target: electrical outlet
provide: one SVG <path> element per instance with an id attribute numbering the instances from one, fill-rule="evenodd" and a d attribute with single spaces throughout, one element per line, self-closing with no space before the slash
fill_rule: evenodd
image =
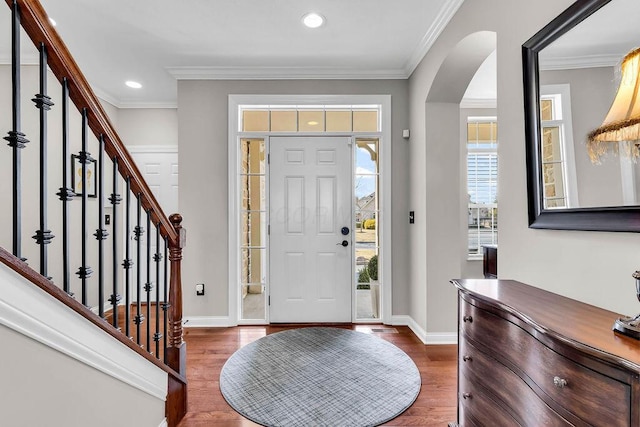
<path id="1" fill-rule="evenodd" d="M 111 221 L 111 216 L 109 214 L 105 214 L 105 222 L 104 220 L 105 225 L 110 225 Z"/>
<path id="2" fill-rule="evenodd" d="M 196 295 L 199 296 L 203 296 L 205 293 L 204 284 L 202 283 L 198 284 L 196 284 Z"/>

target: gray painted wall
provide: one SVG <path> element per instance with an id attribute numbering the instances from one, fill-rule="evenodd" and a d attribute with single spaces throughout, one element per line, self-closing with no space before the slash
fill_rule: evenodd
<path id="1" fill-rule="evenodd" d="M 177 109 L 161 108 L 154 109 L 118 109 L 118 115 L 117 130 L 125 145 L 177 146 L 178 142 L 178 118 Z"/>
<path id="2" fill-rule="evenodd" d="M 444 185 L 431 193 L 423 188 L 429 188 L 429 168 L 443 168 L 442 161 L 456 156 L 436 157 L 430 145 L 445 144 L 447 151 L 456 151 L 459 145 L 431 139 L 428 128 L 435 118 L 442 121 L 440 114 L 432 116 L 425 103 L 438 69 L 450 51 L 467 35 L 480 31 L 491 30 L 497 32 L 497 106 L 500 135 L 499 160 L 499 197 L 500 209 L 499 250 L 499 277 L 514 279 L 614 311 L 631 314 L 638 310 L 630 274 L 638 268 L 637 250 L 640 238 L 637 234 L 534 230 L 528 228 L 527 209 L 521 45 L 547 23 L 573 2 L 569 0 L 528 2 L 524 1 L 478 0 L 464 3 L 410 79 L 410 105 L 412 138 L 410 146 L 410 205 L 417 210 L 417 218 L 421 218 L 420 213 L 429 209 L 429 198 L 460 193 L 454 182 Z M 456 294 L 446 280 L 459 274 L 454 263 L 445 263 L 427 249 L 434 244 L 445 245 L 444 235 L 455 235 L 458 225 L 446 224 L 450 232 L 433 231 L 422 220 L 411 235 L 410 290 L 411 297 L 410 316 L 429 332 L 452 332 L 456 330 Z M 443 236 L 439 243 L 429 240 L 439 235 Z M 446 169 L 457 170 L 458 165 L 451 163 Z"/>
<path id="3" fill-rule="evenodd" d="M 9 426 L 77 426 L 108 427 L 114 425 L 113 418 L 109 415 L 116 411 L 120 424 L 126 421 L 127 425 L 145 427 L 158 427 L 164 418 L 164 401 L 153 397 L 57 351 L 10 329 L 0 324 L 0 340 L 6 348 L 12 350 L 3 352 L 0 371 L 3 383 L 11 385 L 10 390 L 4 386 L 3 392 L 10 392 L 11 396 L 2 395 L 2 424 Z"/>
<path id="4" fill-rule="evenodd" d="M 303 80 L 283 81 L 178 81 L 178 98 L 180 185 L 179 205 L 188 234 L 183 263 L 184 306 L 185 316 L 226 316 L 228 296 L 228 170 L 227 160 L 228 132 L 228 94 L 390 94 L 392 98 L 392 196 L 393 314 L 407 314 L 410 297 L 408 290 L 408 256 L 405 243 L 408 237 L 407 215 L 408 143 L 402 137 L 402 129 L 408 128 L 407 80 L 375 80 L 353 81 L 327 80 Z M 202 297 L 195 297 L 195 283 L 206 283 L 207 294 Z"/>

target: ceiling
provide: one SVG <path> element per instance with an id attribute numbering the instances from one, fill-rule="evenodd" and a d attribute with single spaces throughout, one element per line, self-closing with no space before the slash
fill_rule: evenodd
<path id="1" fill-rule="evenodd" d="M 640 43 L 640 27 L 637 22 L 640 15 L 640 2 L 636 0 L 614 0 L 607 4 L 570 30 L 540 52 L 540 65 L 542 69 L 570 69 L 590 67 L 615 66 L 632 49 L 637 48 Z"/>
<path id="2" fill-rule="evenodd" d="M 338 79 L 407 78 L 411 73 L 464 0 L 228 0 L 224 1 L 200 0 L 40 0 L 50 17 L 57 22 L 56 28 L 99 96 L 119 107 L 169 107 L 177 104 L 177 79 L 292 79 L 311 78 Z M 307 29 L 301 23 L 302 16 L 311 10 L 326 16 L 326 25 L 318 29 Z M 132 89 L 125 86 L 125 80 L 136 80 L 144 86 L 140 89 Z M 2 27 L 8 14 L 8 8 L 4 8 Z M 4 56 L 5 47 L 0 44 L 0 56 Z"/>

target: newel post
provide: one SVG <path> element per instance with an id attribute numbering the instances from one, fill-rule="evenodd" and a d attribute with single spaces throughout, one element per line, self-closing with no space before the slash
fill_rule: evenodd
<path id="1" fill-rule="evenodd" d="M 169 219 L 173 226 L 179 237 L 177 242 L 169 241 L 169 259 L 171 267 L 170 278 L 169 301 L 169 319 L 168 332 L 169 342 L 166 351 L 166 363 L 177 372 L 186 377 L 186 345 L 183 341 L 182 316 L 182 293 L 181 270 L 182 250 L 185 245 L 186 239 L 186 229 L 183 229 L 181 223 L 183 219 L 181 215 L 176 213 L 171 215 Z"/>

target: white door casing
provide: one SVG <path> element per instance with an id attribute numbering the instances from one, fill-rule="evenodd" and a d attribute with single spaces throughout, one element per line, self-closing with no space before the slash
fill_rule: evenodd
<path id="1" fill-rule="evenodd" d="M 270 137 L 270 322 L 351 322 L 352 274 L 353 265 L 352 234 L 352 154 L 351 139 L 347 137 L 332 137 L 315 136 L 311 137 Z M 344 226 L 350 229 L 346 236 L 341 231 Z M 344 240 L 349 246 L 341 246 Z"/>
<path id="2" fill-rule="evenodd" d="M 177 148 L 152 147 L 133 147 L 128 148 L 136 164 L 156 199 L 167 216 L 178 212 L 178 153 Z M 131 272 L 132 286 L 131 301 L 137 301 L 136 291 L 132 289 L 136 286 L 137 271 L 138 265 L 142 266 L 141 271 L 142 284 L 146 282 L 146 245 L 149 238 L 151 239 L 151 245 L 150 252 L 152 256 L 157 252 L 156 242 L 155 227 L 151 225 L 151 231 L 146 228 L 146 213 L 142 209 L 141 216 L 141 225 L 145 230 L 141 238 L 141 259 L 133 265 Z M 131 230 L 137 225 L 137 210 L 136 199 L 132 196 L 131 203 Z M 151 276 L 150 280 L 154 285 L 159 284 L 161 299 L 164 292 L 164 284 L 159 280 L 155 280 L 155 264 L 151 260 Z M 131 246 L 132 258 L 136 257 L 136 242 L 132 239 Z M 146 294 L 143 290 L 141 297 L 142 302 L 146 301 Z M 154 301 L 156 291 L 154 286 L 151 297 Z M 161 245 L 160 253 L 164 252 Z M 131 231 L 130 236 L 134 236 Z M 153 235 L 149 236 L 150 231 Z"/>
<path id="3" fill-rule="evenodd" d="M 392 144 L 391 125 L 391 95 L 321 94 L 292 94 L 286 95 L 268 94 L 230 94 L 228 101 L 228 166 L 228 217 L 229 221 L 228 240 L 228 269 L 229 273 L 228 290 L 228 316 L 211 317 L 196 321 L 199 326 L 234 326 L 240 324 L 251 324 L 264 323 L 242 318 L 241 255 L 240 247 L 241 225 L 240 209 L 242 193 L 240 184 L 241 168 L 239 144 L 242 138 L 272 138 L 276 136 L 292 136 L 274 132 L 246 132 L 242 130 L 242 106 L 268 106 L 345 105 L 366 105 L 379 106 L 381 114 L 380 132 L 361 135 L 355 132 L 348 136 L 358 136 L 380 138 L 379 154 L 379 172 L 380 186 L 379 203 L 380 209 L 377 224 L 379 228 L 380 273 L 381 290 L 380 299 L 381 316 L 376 322 L 394 322 L 392 314 L 392 279 L 391 222 L 392 218 L 391 201 L 391 148 Z M 369 321 L 354 319 L 358 323 L 369 323 Z M 267 325 L 270 321 L 268 314 L 264 321 Z M 267 288 L 271 274 L 267 273 Z M 191 324 L 196 325 L 195 318 L 191 318 Z M 355 317 L 355 303 L 352 308 Z"/>

